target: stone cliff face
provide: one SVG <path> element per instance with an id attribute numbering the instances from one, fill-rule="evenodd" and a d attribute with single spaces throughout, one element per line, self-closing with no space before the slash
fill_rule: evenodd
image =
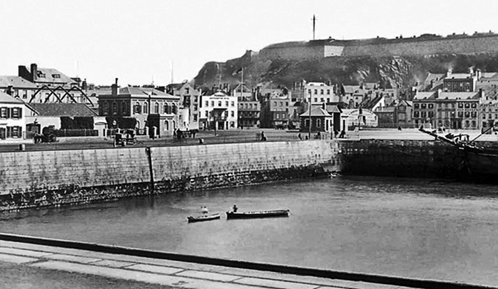
<path id="1" fill-rule="evenodd" d="M 401 88 L 407 88 L 423 81 L 429 73 L 445 73 L 450 69 L 454 72 L 467 73 L 470 68 L 480 69 L 484 72 L 498 72 L 498 53 L 467 54 L 463 55 L 452 54 L 423 56 L 387 56 L 383 57 L 363 56 L 349 57 L 345 56 L 298 60 L 277 58 L 273 59 L 262 58 L 249 51 L 240 58 L 229 60 L 223 63 L 216 63 L 212 62 L 206 63 L 195 78 L 195 85 L 210 87 L 219 83 L 227 83 L 233 86 L 241 82 L 240 68 L 244 66 L 244 82 L 250 87 L 265 83 L 272 83 L 292 87 L 294 83 L 304 80 L 309 81 L 320 81 L 341 84 L 354 85 L 363 82 L 378 82 L 386 88 L 396 87 Z"/>

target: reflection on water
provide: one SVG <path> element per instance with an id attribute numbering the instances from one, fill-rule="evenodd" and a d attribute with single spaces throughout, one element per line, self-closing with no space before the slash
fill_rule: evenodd
<path id="1" fill-rule="evenodd" d="M 36 210 L 0 214 L 0 229 L 4 232 L 127 246 L 205 256 L 362 272 L 466 282 L 498 286 L 498 187 L 423 180 L 355 177 L 339 177 L 337 178 L 301 182 L 281 183 L 232 189 L 215 190 L 128 199 L 112 203 L 53 209 Z M 188 224 L 185 217 L 200 213 L 200 206 L 207 206 L 212 213 L 228 211 L 235 204 L 242 210 L 291 209 L 290 218 L 235 220 L 227 221 L 224 213 L 221 220 Z"/>

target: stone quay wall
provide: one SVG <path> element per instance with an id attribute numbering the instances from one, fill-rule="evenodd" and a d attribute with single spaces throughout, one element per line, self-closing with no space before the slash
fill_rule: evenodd
<path id="1" fill-rule="evenodd" d="M 337 141 L 312 140 L 308 141 L 270 142 L 143 148 L 120 148 L 93 150 L 38 151 L 34 152 L 24 151 L 0 154 L 0 210 L 13 210 L 28 208 L 77 204 L 108 201 L 124 197 L 220 187 L 229 187 L 289 179 L 308 178 L 339 170 L 339 163 L 336 157 L 339 149 Z"/>
<path id="2" fill-rule="evenodd" d="M 469 178 L 468 172 L 463 162 L 464 156 L 461 151 L 450 145 L 438 141 L 418 140 L 362 140 L 358 141 L 343 141 L 340 143 L 341 173 L 347 175 L 359 175 L 401 177 L 438 178 L 442 179 L 465 180 Z"/>

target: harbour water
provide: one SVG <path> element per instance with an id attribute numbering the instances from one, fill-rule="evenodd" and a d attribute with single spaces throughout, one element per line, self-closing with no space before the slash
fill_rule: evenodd
<path id="1" fill-rule="evenodd" d="M 108 203 L 53 209 L 45 209 L 0 213 L 0 232 L 83 241 L 214 257 L 292 265 L 417 278 L 423 278 L 498 286 L 498 186 L 466 184 L 429 180 L 341 176 L 337 178 L 277 183 L 231 189 L 224 189 L 135 198 Z M 236 203 L 240 210 L 290 209 L 291 215 L 287 218 L 227 220 L 223 213 L 220 220 L 188 224 L 186 216 L 200 214 L 200 206 L 207 206 L 212 213 L 228 211 Z"/>

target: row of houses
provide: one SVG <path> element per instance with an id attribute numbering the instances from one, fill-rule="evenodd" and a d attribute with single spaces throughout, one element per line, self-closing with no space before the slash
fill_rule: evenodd
<path id="1" fill-rule="evenodd" d="M 118 79 L 110 86 L 95 87 L 78 78 L 72 78 L 53 68 L 40 68 L 36 63 L 29 66 L 19 66 L 17 76 L 0 76 L 0 139 L 28 138 L 37 133 L 44 127 L 61 128 L 61 117 L 92 117 L 94 121 L 93 128 L 101 135 L 105 135 L 107 129 L 120 128 L 124 123 L 115 120 L 121 118 L 131 118 L 135 120 L 132 128 L 153 136 L 171 136 L 178 130 L 207 129 L 226 130 L 256 127 L 267 128 L 287 128 L 298 129 L 304 132 L 334 132 L 362 127 L 417 127 L 421 125 L 459 129 L 485 129 L 493 126 L 498 116 L 497 86 L 498 82 L 498 73 L 482 73 L 478 70 L 463 74 L 429 74 L 424 82 L 412 88 L 412 93 L 402 99 L 397 89 L 382 88 L 378 83 L 364 83 L 360 85 L 338 85 L 329 83 L 299 81 L 291 88 L 270 84 L 249 88 L 242 82 L 232 89 L 227 83 L 209 88 L 199 88 L 188 82 L 173 84 L 161 87 L 151 85 L 119 87 Z"/>

